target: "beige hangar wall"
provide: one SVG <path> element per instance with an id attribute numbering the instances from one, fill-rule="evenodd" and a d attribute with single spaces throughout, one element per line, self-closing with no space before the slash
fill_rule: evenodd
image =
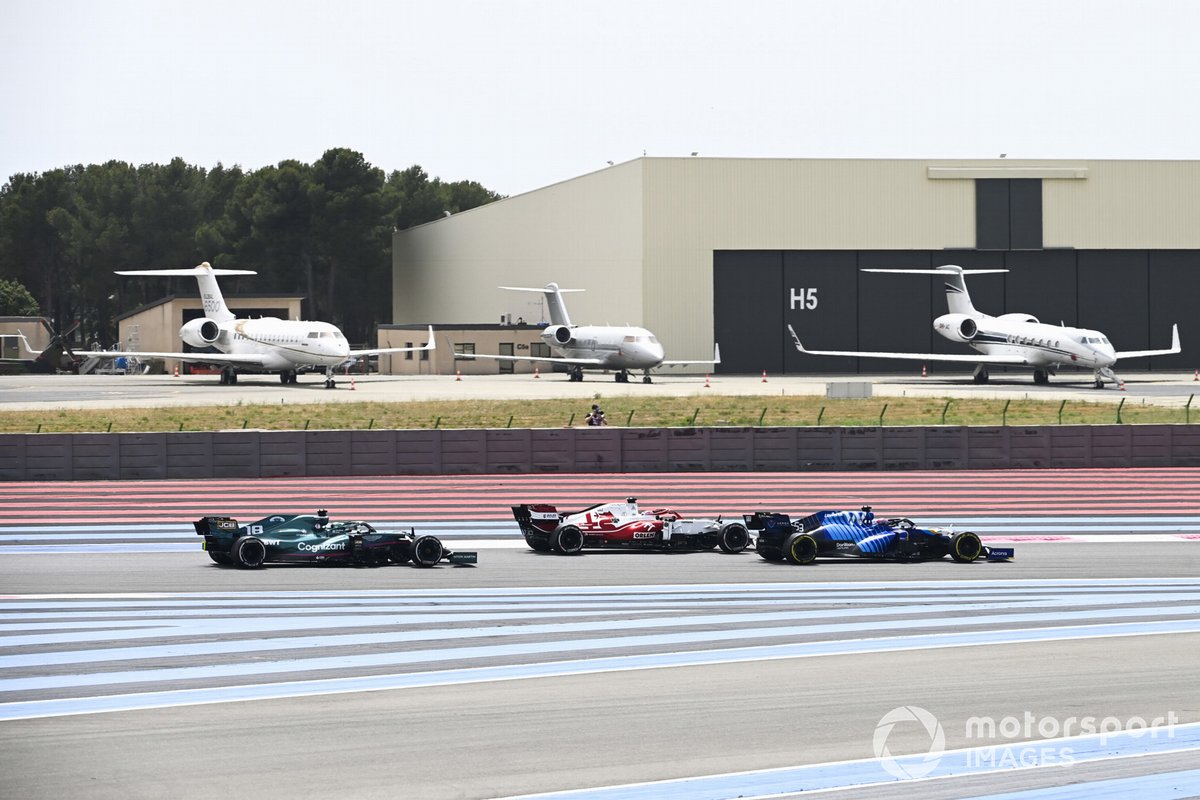
<path id="1" fill-rule="evenodd" d="M 639 324 L 643 315 L 642 272 L 642 162 L 634 161 L 490 204 L 393 235 L 393 322 L 444 324 L 498 322 L 502 313 L 536 324 L 542 295 L 500 290 L 499 285 L 540 287 L 550 282 L 587 291 L 566 296 L 568 310 L 574 323 Z"/>
<path id="2" fill-rule="evenodd" d="M 574 322 L 642 324 L 656 332 L 673 359 L 710 358 L 713 330 L 712 251 L 742 249 L 797 250 L 929 250 L 975 247 L 975 178 L 1042 178 L 1045 248 L 1200 248 L 1200 166 L 1200 162 L 1156 161 L 869 159 L 733 159 L 687 157 L 637 159 L 394 235 L 394 322 L 473 323 L 495 321 L 503 312 L 533 320 L 520 295 L 495 289 L 498 284 L 539 286 L 550 280 L 588 292 L 567 297 Z"/>

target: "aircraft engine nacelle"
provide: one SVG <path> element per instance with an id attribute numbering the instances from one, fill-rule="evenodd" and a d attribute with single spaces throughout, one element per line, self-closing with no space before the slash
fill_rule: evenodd
<path id="1" fill-rule="evenodd" d="M 1010 313 L 999 316 L 998 319 L 1001 320 L 1023 323 L 1028 323 L 1039 324 L 1039 320 L 1034 316 L 1022 313 Z"/>
<path id="2" fill-rule="evenodd" d="M 973 339 L 978 333 L 978 324 L 975 318 L 964 314 L 946 314 L 937 318 L 934 323 L 935 330 L 944 337 L 953 341 L 962 342 L 967 342 Z"/>
<path id="3" fill-rule="evenodd" d="M 180 338 L 187 344 L 194 347 L 206 347 L 217 341 L 220 333 L 220 327 L 216 321 L 206 318 L 198 318 L 185 323 L 180 330 Z"/>
<path id="4" fill-rule="evenodd" d="M 573 334 L 570 328 L 562 325 L 548 327 L 543 334 L 543 338 L 555 345 L 564 347 L 572 344 L 574 340 Z"/>

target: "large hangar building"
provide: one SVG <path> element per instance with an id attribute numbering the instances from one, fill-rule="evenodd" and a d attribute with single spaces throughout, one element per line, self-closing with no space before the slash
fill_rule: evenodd
<path id="1" fill-rule="evenodd" d="M 977 309 L 994 314 L 1025 312 L 1047 322 L 1095 328 L 1106 333 L 1119 351 L 1168 347 L 1172 322 L 1179 322 L 1183 354 L 1152 359 L 1155 370 L 1191 370 L 1200 344 L 1200 162 L 1112 160 L 878 160 L 661 158 L 647 156 L 394 234 L 394 319 L 397 323 L 455 325 L 545 317 L 537 295 L 502 291 L 500 285 L 541 286 L 551 281 L 586 292 L 567 296 L 573 323 L 644 325 L 661 338 L 669 359 L 710 359 L 713 340 L 720 342 L 723 373 L 845 373 L 913 370 L 911 362 L 801 355 L 792 345 L 785 325 L 792 324 L 809 348 L 961 353 L 967 350 L 934 334 L 930 321 L 946 310 L 942 281 L 934 276 L 867 274 L 861 268 L 927 268 L 952 263 L 968 268 L 1008 268 L 1009 273 L 968 277 L 968 288 Z M 1121 361 L 1119 371 L 1150 369 L 1151 359 Z"/>

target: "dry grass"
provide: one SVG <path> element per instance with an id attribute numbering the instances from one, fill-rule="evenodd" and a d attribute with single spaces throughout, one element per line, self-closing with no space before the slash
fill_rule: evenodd
<path id="1" fill-rule="evenodd" d="M 454 402 L 346 403 L 299 405 L 254 405 L 0 412 L 0 432 L 16 433 L 209 431 L 247 428 L 269 430 L 323 429 L 542 428 L 580 425 L 590 403 L 573 400 L 518 401 L 471 401 Z M 945 399 L 913 398 L 884 398 L 833 400 L 821 397 L 717 396 L 709 398 L 611 398 L 601 401 L 611 425 L 643 427 L 720 426 L 873 426 L 881 424 L 892 426 L 938 425 L 999 425 L 1110 424 L 1117 422 L 1118 407 L 1109 403 L 1066 402 L 1012 401 L 994 400 L 953 399 L 947 409 Z M 1149 405 L 1128 405 L 1119 411 L 1122 423 L 1185 423 L 1185 410 Z"/>

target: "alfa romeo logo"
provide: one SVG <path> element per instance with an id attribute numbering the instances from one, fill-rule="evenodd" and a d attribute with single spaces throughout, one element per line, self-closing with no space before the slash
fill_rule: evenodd
<path id="1" fill-rule="evenodd" d="M 899 706 L 886 713 L 876 726 L 873 737 L 873 750 L 883 769 L 892 776 L 903 780 L 922 778 L 930 774 L 937 766 L 945 749 L 945 737 L 943 729 L 936 717 L 928 711 L 918 706 Z M 888 747 L 888 740 L 896 726 L 911 729 L 913 725 L 924 731 L 929 741 L 927 752 L 922 756 L 916 753 L 901 757 L 893 756 Z"/>

